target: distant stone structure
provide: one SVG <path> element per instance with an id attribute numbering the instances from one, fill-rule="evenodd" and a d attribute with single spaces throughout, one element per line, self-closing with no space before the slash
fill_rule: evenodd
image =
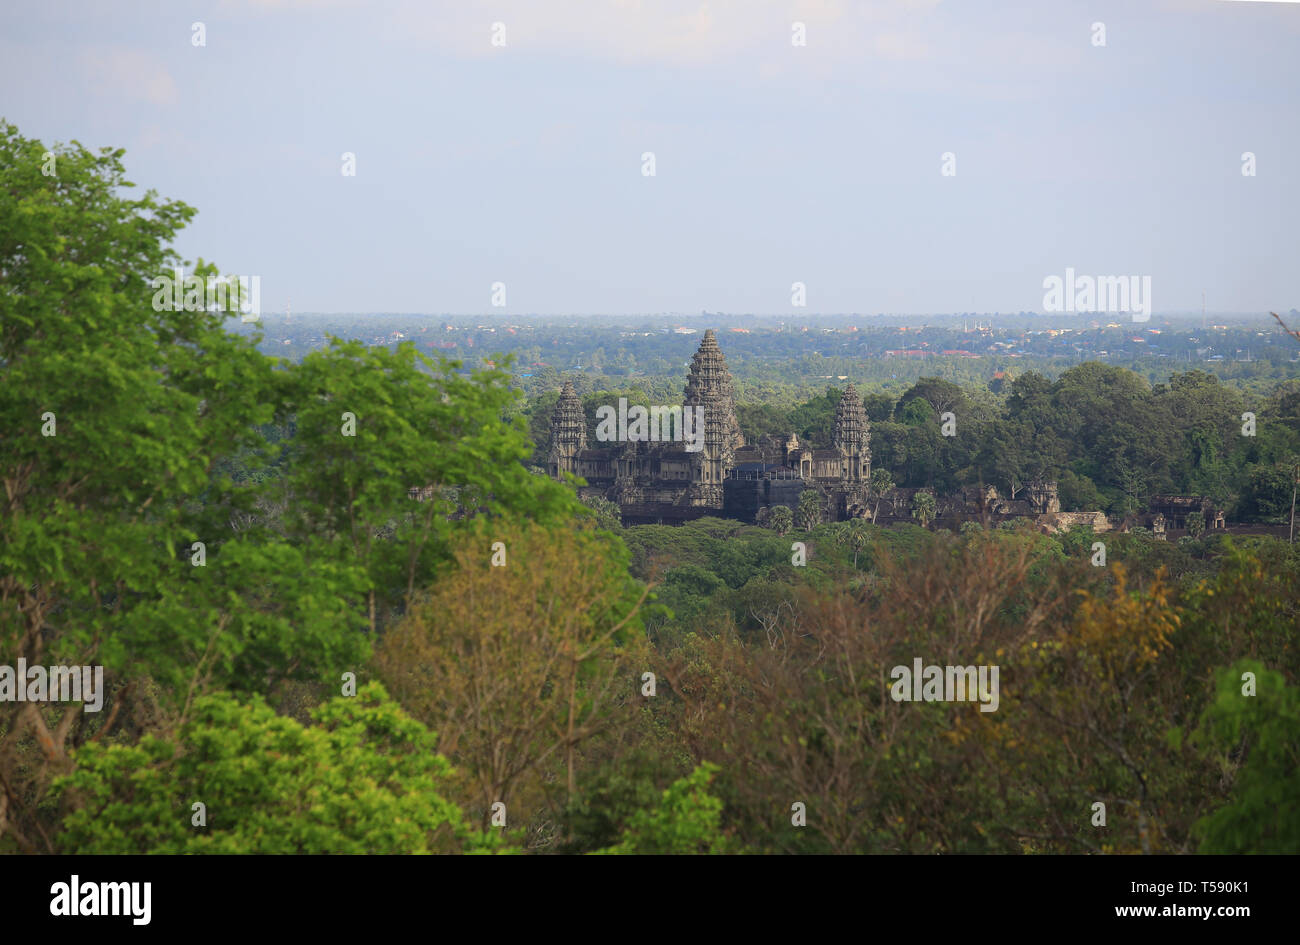
<path id="1" fill-rule="evenodd" d="M 837 407 L 831 449 L 808 449 L 793 435 L 764 437 L 758 444 L 746 445 L 736 417 L 732 381 L 713 329 L 707 330 L 692 361 L 685 386 L 683 406 L 703 408 L 704 424 L 701 449 L 689 452 L 681 442 L 630 441 L 589 448 L 583 408 L 571 384 L 566 380 L 552 417 L 548 472 L 555 479 L 571 473 L 587 481 L 580 494 L 603 496 L 619 505 L 625 524 L 682 521 L 706 515 L 721 515 L 753 521 L 773 505 L 797 506 L 804 490 L 817 489 L 823 497 L 823 516 L 833 520 L 866 515 L 871 461 L 869 424 L 856 389 L 850 383 Z"/>
<path id="2" fill-rule="evenodd" d="M 548 460 L 548 471 L 552 477 L 559 478 L 564 471 L 579 474 L 577 460 L 578 455 L 587 451 L 586 421 L 582 405 L 570 381 L 565 380 L 552 416 L 551 429 L 551 445 Z"/>
<path id="3" fill-rule="evenodd" d="M 547 473 L 558 480 L 570 473 L 586 481 L 579 495 L 604 497 L 618 504 L 624 524 L 679 523 L 711 514 L 764 524 L 772 508 L 783 505 L 795 510 L 808 489 L 819 493 L 824 522 L 874 517 L 877 522 L 911 521 L 915 494 L 930 489 L 894 488 L 881 496 L 871 495 L 870 425 L 855 385 L 849 382 L 836 409 L 830 449 L 811 449 L 793 433 L 763 436 L 757 443 L 746 445 L 736 417 L 732 379 L 712 328 L 706 331 L 688 371 L 683 406 L 704 408 L 701 447 L 691 452 L 684 443 L 640 440 L 589 447 L 584 409 L 570 381 L 565 381 L 552 416 Z M 1129 527 L 1130 520 L 1111 520 L 1102 512 L 1062 513 L 1056 481 L 1047 480 L 1028 483 L 1017 500 L 1002 498 L 994 486 L 970 486 L 948 496 L 936 496 L 935 522 L 952 526 L 964 521 L 1000 522 L 1019 518 L 1034 519 L 1041 531 L 1055 532 L 1086 524 L 1098 532 Z M 1188 512 L 1204 510 L 1206 528 L 1223 527 L 1223 514 L 1200 497 L 1155 496 L 1144 522 L 1162 539 L 1168 529 L 1184 529 Z"/>
<path id="4" fill-rule="evenodd" d="M 1070 513 L 1061 513 L 1057 483 L 1051 480 L 1033 482 L 1022 491 L 1026 498 L 1008 499 L 1001 497 L 996 487 L 989 485 L 964 487 L 947 496 L 936 496 L 936 522 L 982 521 L 986 520 L 994 523 L 1017 518 L 1033 518 L 1046 521 L 1063 518 Z M 900 488 L 896 487 L 880 499 L 877 522 L 911 520 L 914 497 L 920 492 L 934 492 L 927 488 Z M 1089 516 L 1095 513 L 1075 513 Z M 873 497 L 872 506 L 877 502 Z"/>
<path id="5" fill-rule="evenodd" d="M 1215 507 L 1211 500 L 1201 496 L 1153 495 L 1147 503 L 1149 514 L 1163 516 L 1166 526 L 1170 529 L 1186 529 L 1187 515 L 1201 511 L 1205 530 L 1220 529 L 1225 528 L 1225 514 L 1223 510 Z"/>
<path id="6" fill-rule="evenodd" d="M 571 384 L 566 381 L 552 417 L 548 472 L 555 479 L 571 473 L 587 481 L 580 494 L 598 495 L 618 503 L 625 523 L 672 522 L 723 512 L 727 474 L 735 465 L 735 453 L 744 443 L 735 413 L 731 378 L 713 330 L 707 331 L 693 359 L 685 388 L 684 405 L 705 409 L 700 449 L 691 451 L 684 442 L 627 441 L 589 448 L 583 408 Z"/>
<path id="7" fill-rule="evenodd" d="M 1075 527 L 1089 527 L 1095 532 L 1099 533 L 1112 530 L 1113 526 L 1111 521 L 1106 514 L 1100 511 L 1071 513 L 1061 512 L 1040 516 L 1037 520 L 1037 524 L 1043 532 L 1050 534 L 1068 531 Z"/>

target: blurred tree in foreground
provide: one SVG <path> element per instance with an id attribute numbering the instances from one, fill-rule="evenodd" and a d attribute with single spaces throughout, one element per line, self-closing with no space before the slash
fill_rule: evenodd
<path id="1" fill-rule="evenodd" d="M 371 683 L 352 697 L 340 696 L 318 708 L 314 725 L 305 726 L 275 713 L 258 698 L 244 706 L 225 694 L 203 697 L 174 742 L 148 736 L 134 746 L 90 744 L 76 751 L 77 771 L 57 782 L 56 791 L 71 808 L 59 839 L 61 852 L 85 854 L 158 853 L 412 853 L 493 851 L 501 848 L 499 831 L 477 832 L 444 795 L 452 769 L 436 751 L 435 736 L 389 701 L 381 686 Z M 204 805 L 202 825 L 195 804 Z"/>

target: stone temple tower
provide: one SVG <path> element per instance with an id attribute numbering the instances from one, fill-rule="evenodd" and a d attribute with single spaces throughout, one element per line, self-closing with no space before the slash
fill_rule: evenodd
<path id="1" fill-rule="evenodd" d="M 735 413 L 732 381 L 713 329 L 707 329 L 692 362 L 685 387 L 684 406 L 705 408 L 703 448 L 697 455 L 693 471 L 697 497 L 711 503 L 715 499 L 720 508 L 722 500 L 722 485 L 727 469 L 734 465 L 734 450 L 745 445 Z"/>
<path id="2" fill-rule="evenodd" d="M 560 478 L 563 473 L 577 474 L 577 455 L 587 449 L 586 422 L 583 407 L 570 381 L 565 380 L 552 417 L 551 428 L 551 444 L 548 456 L 548 474 L 554 478 Z"/>
<path id="3" fill-rule="evenodd" d="M 869 446 L 870 438 L 869 425 L 859 394 L 851 382 L 846 388 L 836 408 L 832 438 L 832 447 L 841 453 L 841 477 L 850 482 L 865 482 L 869 480 L 871 455 Z"/>

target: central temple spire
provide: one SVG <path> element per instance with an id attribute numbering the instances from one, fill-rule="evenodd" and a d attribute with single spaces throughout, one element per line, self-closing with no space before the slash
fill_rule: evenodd
<path id="1" fill-rule="evenodd" d="M 709 446 L 729 452 L 745 444 L 736 418 L 732 382 L 724 356 L 719 348 L 714 330 L 708 328 L 693 358 L 686 384 L 684 397 L 686 406 L 701 406 L 706 408 L 705 438 Z"/>
<path id="2" fill-rule="evenodd" d="M 564 473 L 577 473 L 577 455 L 587 449 L 586 421 L 582 403 L 570 381 L 565 380 L 552 416 L 551 433 L 551 445 L 548 457 L 549 472 L 551 476 L 558 478 Z"/>
<path id="3" fill-rule="evenodd" d="M 870 440 L 869 425 L 861 399 L 854 385 L 849 382 L 836 408 L 832 434 L 832 446 L 840 452 L 843 458 L 842 475 L 850 481 L 865 481 L 869 479 L 871 454 L 869 446 Z"/>

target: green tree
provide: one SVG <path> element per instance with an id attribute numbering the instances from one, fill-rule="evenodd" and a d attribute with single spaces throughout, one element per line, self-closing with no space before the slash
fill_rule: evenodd
<path id="1" fill-rule="evenodd" d="M 1064 371 L 1051 391 L 1060 434 L 1070 445 L 1075 456 L 1085 457 L 1091 465 L 1086 473 L 1100 485 L 1108 486 L 1125 496 L 1130 509 L 1140 507 L 1148 494 L 1165 491 L 1173 484 L 1169 477 L 1171 459 L 1179 454 L 1167 405 L 1154 398 L 1145 379 L 1119 366 L 1089 362 Z"/>
<path id="2" fill-rule="evenodd" d="M 867 393 L 862 396 L 864 411 L 869 421 L 873 423 L 889 421 L 892 417 L 895 404 L 893 398 L 888 395 Z"/>
<path id="3" fill-rule="evenodd" d="M 1291 853 L 1300 848 L 1300 807 L 1295 804 L 1297 779 L 1300 775 L 1300 689 L 1287 685 L 1283 676 L 1254 660 L 1244 660 L 1219 674 L 1214 702 L 1209 707 L 1194 738 L 1215 748 L 1224 776 L 1233 780 L 1229 801 L 1196 823 L 1194 833 L 1200 838 L 1200 852 L 1216 854 L 1262 853 Z M 1253 695 L 1245 695 L 1243 680 L 1248 672 L 1253 676 L 1256 688 Z"/>
<path id="4" fill-rule="evenodd" d="M 937 423 L 937 415 L 928 402 L 922 398 L 914 398 L 904 402 L 900 402 L 898 412 L 901 424 L 911 427 L 925 428 Z"/>
<path id="5" fill-rule="evenodd" d="M 169 244 L 195 211 L 150 191 L 132 200 L 119 150 L 90 151 L 76 143 L 51 147 L 56 174 L 44 176 L 46 146 L 0 122 L 0 420 L 0 471 L 7 511 L 0 519 L 0 654 L 32 664 L 103 665 L 114 706 L 132 692 L 152 685 L 164 726 L 180 722 L 191 699 L 207 686 L 254 686 L 291 674 L 309 678 L 365 658 L 366 644 L 338 602 L 338 593 L 355 588 L 358 576 L 350 566 L 319 559 L 319 546 L 287 542 L 274 535 L 233 534 L 231 521 L 254 511 L 255 485 L 234 483 L 221 471 L 226 458 L 245 450 L 255 464 L 265 445 L 258 428 L 272 419 L 278 382 L 273 361 L 257 353 L 252 340 L 225 331 L 229 312 L 155 298 L 153 283 L 183 263 Z M 120 716 L 110 709 L 99 716 L 65 704 L 46 706 L 0 702 L 0 780 L 8 784 L 8 808 L 0 829 L 21 850 L 49 846 L 36 814 L 52 774 L 69 770 L 70 749 Z M 200 279 L 216 275 L 216 268 L 200 261 L 193 270 Z"/>
<path id="6" fill-rule="evenodd" d="M 825 393 L 800 404 L 789 412 L 789 422 L 798 436 L 801 442 L 815 444 L 819 446 L 829 446 L 834 423 L 834 413 L 843 392 L 835 388 L 827 388 Z"/>
<path id="7" fill-rule="evenodd" d="M 501 519 L 479 522 L 456 551 L 456 569 L 439 580 L 384 637 L 375 657 L 376 668 L 397 699 L 413 715 L 438 731 L 440 748 L 470 776 L 475 807 L 487 822 L 493 802 L 513 803 L 518 792 L 540 794 L 545 783 L 558 774 L 571 798 L 576 785 L 576 767 L 584 742 L 613 725 L 620 704 L 630 691 L 644 634 L 637 611 L 648 593 L 627 575 L 627 551 L 614 535 L 594 530 L 552 531 L 531 523 L 513 525 Z M 551 766 L 562 761 L 563 773 Z"/>
<path id="8" fill-rule="evenodd" d="M 817 488 L 807 488 L 800 495 L 798 507 L 795 516 L 799 526 L 809 531 L 823 520 L 825 501 L 824 495 Z"/>
<path id="9" fill-rule="evenodd" d="M 783 536 L 787 534 L 794 525 L 794 514 L 787 506 L 779 505 L 771 509 L 768 520 L 770 527 Z"/>
<path id="10" fill-rule="evenodd" d="M 1295 480 L 1295 467 L 1286 461 L 1268 465 L 1247 466 L 1246 477 L 1238 511 L 1240 516 L 1248 520 L 1262 521 L 1285 522 L 1289 517 Z"/>
<path id="11" fill-rule="evenodd" d="M 836 541 L 848 546 L 853 554 L 853 566 L 856 571 L 859 553 L 871 542 L 871 529 L 867 522 L 860 518 L 854 518 L 841 524 L 836 532 Z"/>
<path id="12" fill-rule="evenodd" d="M 918 398 L 927 402 L 936 414 L 947 412 L 962 413 L 968 405 L 968 399 L 961 387 L 947 380 L 936 377 L 921 377 L 899 400 L 899 408 L 904 407 L 913 400 Z"/>
<path id="13" fill-rule="evenodd" d="M 581 503 L 587 508 L 599 527 L 616 532 L 621 529 L 621 510 L 617 504 L 603 497 L 595 496 L 580 498 Z"/>
<path id="14" fill-rule="evenodd" d="M 286 854 L 470 852 L 499 848 L 499 835 L 474 831 L 457 807 L 444 797 L 452 773 L 448 761 L 437 753 L 435 736 L 400 710 L 377 683 L 369 683 L 352 697 L 338 696 L 315 711 L 316 724 L 307 726 L 275 713 L 257 696 L 246 706 L 225 693 L 202 697 L 175 740 L 147 736 L 136 745 L 87 744 L 76 751 L 76 771 L 56 782 L 55 796 L 67 807 L 59 852 L 83 854 L 161 853 Z M 196 803 L 204 804 L 205 825 L 196 825 Z"/>
<path id="15" fill-rule="evenodd" d="M 881 501 L 892 492 L 894 487 L 892 474 L 885 468 L 873 468 L 868 482 L 869 494 L 874 501 L 872 512 L 872 523 L 876 522 Z"/>
<path id="16" fill-rule="evenodd" d="M 934 520 L 936 512 L 936 500 L 932 493 L 921 491 L 914 494 L 912 515 L 921 522 L 922 527 L 928 527 L 929 523 Z"/>
<path id="17" fill-rule="evenodd" d="M 1096 511 L 1105 508 L 1105 500 L 1096 487 L 1092 480 L 1069 469 L 1064 469 L 1060 473 L 1058 480 L 1059 497 L 1063 511 Z"/>
<path id="18" fill-rule="evenodd" d="M 342 342 L 291 367 L 257 352 L 257 337 L 227 331 L 231 313 L 189 298 L 178 308 L 160 280 L 183 262 L 169 245 L 195 211 L 150 192 L 131 200 L 119 149 L 93 153 L 76 144 L 48 149 L 5 123 L 0 126 L 0 465 L 8 509 L 0 521 L 0 653 L 35 664 L 103 665 L 110 706 L 100 715 L 73 705 L 0 702 L 0 779 L 7 787 L 0 843 L 30 852 L 51 846 L 39 812 L 52 776 L 71 770 L 70 749 L 132 717 L 169 739 L 185 722 L 205 691 L 270 692 L 290 679 L 313 684 L 365 663 L 372 629 L 449 562 L 454 533 L 477 513 L 508 513 L 566 522 L 577 507 L 570 490 L 523 469 L 529 448 L 521 426 L 500 422 L 515 396 L 501 371 L 460 376 L 454 363 L 433 364 L 405 344 L 392 351 Z M 409 490 L 427 485 L 431 501 L 412 502 Z M 203 279 L 218 271 L 200 260 L 193 271 Z M 54 155 L 56 174 L 42 174 L 47 149 Z"/>
<path id="19" fill-rule="evenodd" d="M 1239 430 L 1240 418 L 1245 406 L 1241 393 L 1220 383 L 1218 377 L 1199 370 L 1172 375 L 1167 385 L 1154 389 L 1154 407 L 1167 412 L 1177 441 L 1181 440 L 1181 448 L 1176 451 L 1172 472 L 1180 487 L 1209 495 L 1221 502 L 1227 498 L 1228 467 L 1225 460 L 1240 441 Z"/>
<path id="20" fill-rule="evenodd" d="M 505 385 L 509 375 L 495 368 L 461 376 L 458 362 L 432 361 L 406 342 L 392 350 L 333 339 L 330 349 L 310 354 L 288 374 L 286 411 L 295 418 L 291 468 L 286 487 L 294 498 L 285 522 L 293 537 L 319 536 L 366 570 L 368 585 L 364 605 L 372 634 L 382 619 L 400 614 L 410 596 L 428 585 L 437 568 L 449 561 L 452 538 L 464 516 L 480 513 L 528 517 L 543 524 L 567 520 L 579 509 L 572 492 L 546 477 L 529 474 L 522 464 L 530 454 L 522 423 L 504 424 L 499 419 L 516 395 Z M 422 502 L 412 502 L 412 489 L 427 490 Z"/>
<path id="21" fill-rule="evenodd" d="M 719 854 L 727 852 L 727 844 L 721 828 L 722 802 L 707 791 L 719 766 L 705 762 L 698 765 L 690 775 L 679 779 L 664 791 L 658 805 L 652 809 L 637 811 L 631 818 L 618 844 L 597 852 L 607 854 L 641 854 L 664 855 Z"/>

